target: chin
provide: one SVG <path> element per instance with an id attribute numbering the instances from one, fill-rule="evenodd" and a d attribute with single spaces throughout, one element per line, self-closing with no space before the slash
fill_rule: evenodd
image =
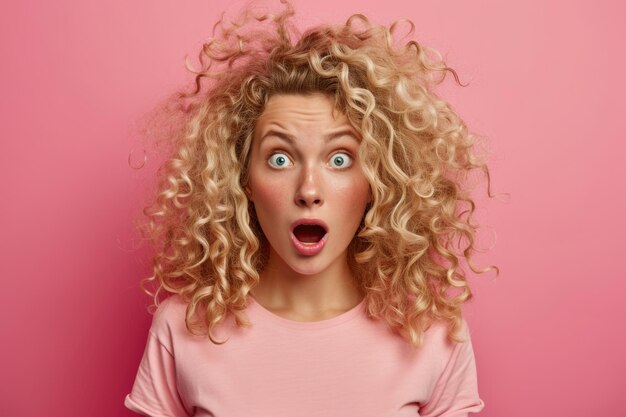
<path id="1" fill-rule="evenodd" d="M 307 257 L 303 257 L 300 255 L 296 255 L 296 259 L 292 258 L 283 258 L 283 260 L 291 270 L 298 274 L 305 275 L 316 275 L 335 269 L 341 263 L 343 258 L 340 251 L 340 256 L 330 257 L 319 256 Z M 338 252 L 333 251 L 333 254 Z M 330 249 L 329 247 L 324 249 Z"/>
<path id="2" fill-rule="evenodd" d="M 302 275 L 315 275 L 327 270 L 330 265 L 321 265 L 316 262 L 310 265 L 305 265 L 301 262 L 296 262 L 294 263 L 287 263 L 288 267 L 296 273 Z"/>
<path id="3" fill-rule="evenodd" d="M 276 261 L 283 265 L 283 267 L 300 275 L 307 276 L 320 274 L 333 268 L 342 259 L 341 252 L 343 251 L 337 249 L 333 244 L 324 248 L 323 252 L 313 256 L 307 256 L 297 253 L 292 247 L 282 248 L 279 251 L 271 250 L 270 257 L 274 256 Z M 338 253 L 338 256 L 331 256 Z M 347 252 L 347 247 L 344 251 Z"/>

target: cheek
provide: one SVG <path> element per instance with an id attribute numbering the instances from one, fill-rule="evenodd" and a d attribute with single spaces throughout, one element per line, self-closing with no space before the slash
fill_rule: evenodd
<path id="1" fill-rule="evenodd" d="M 369 183 L 366 181 L 352 181 L 344 186 L 342 190 L 337 190 L 334 198 L 333 205 L 337 210 L 335 216 L 335 220 L 339 220 L 343 229 L 352 236 L 356 231 L 362 220 L 369 197 Z"/>
<path id="2" fill-rule="evenodd" d="M 354 209 L 364 207 L 366 206 L 369 199 L 370 192 L 369 191 L 369 183 L 364 179 L 357 178 L 346 184 L 343 192 L 337 194 L 343 198 L 343 204 L 351 207 Z"/>
<path id="3" fill-rule="evenodd" d="M 263 181 L 251 181 L 250 186 L 252 194 L 253 203 L 257 212 L 270 212 L 278 210 L 282 206 L 284 197 L 286 192 L 283 185 L 280 182 L 276 183 L 265 180 Z"/>

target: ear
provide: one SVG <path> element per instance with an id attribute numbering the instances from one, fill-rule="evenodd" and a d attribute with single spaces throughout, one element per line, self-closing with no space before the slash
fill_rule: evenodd
<path id="1" fill-rule="evenodd" d="M 252 195 L 252 191 L 249 185 L 245 185 L 244 188 L 244 192 L 245 192 L 247 196 L 250 201 L 253 201 Z"/>

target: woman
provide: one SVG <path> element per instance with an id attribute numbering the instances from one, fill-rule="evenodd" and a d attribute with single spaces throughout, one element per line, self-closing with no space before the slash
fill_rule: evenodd
<path id="1" fill-rule="evenodd" d="M 124 404 L 144 416 L 198 416 L 465 416 L 485 407 L 478 394 L 474 356 L 468 330 L 459 306 L 471 297 L 463 266 L 478 272 L 470 263 L 476 229 L 470 218 L 475 208 L 460 179 L 472 169 L 488 170 L 472 153 L 473 137 L 448 104 L 433 93 L 432 85 L 454 71 L 414 41 L 395 47 L 392 28 L 373 25 L 362 15 L 353 16 L 342 26 L 322 25 L 300 34 L 288 23 L 293 11 L 289 4 L 280 16 L 245 16 L 234 25 L 220 24 L 218 34 L 202 48 L 195 92 L 184 97 L 186 119 L 164 171 L 155 203 L 148 209 L 149 229 L 157 247 L 153 277 L 157 309 L 134 387 Z M 159 302 L 160 294 L 173 294 Z"/>

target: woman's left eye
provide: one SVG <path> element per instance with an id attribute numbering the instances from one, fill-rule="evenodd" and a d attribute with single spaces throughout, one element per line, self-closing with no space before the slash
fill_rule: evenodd
<path id="1" fill-rule="evenodd" d="M 334 154 L 331 159 L 331 164 L 333 167 L 340 168 L 345 168 L 349 167 L 352 163 L 352 157 L 348 154 L 344 152 L 341 152 Z"/>

